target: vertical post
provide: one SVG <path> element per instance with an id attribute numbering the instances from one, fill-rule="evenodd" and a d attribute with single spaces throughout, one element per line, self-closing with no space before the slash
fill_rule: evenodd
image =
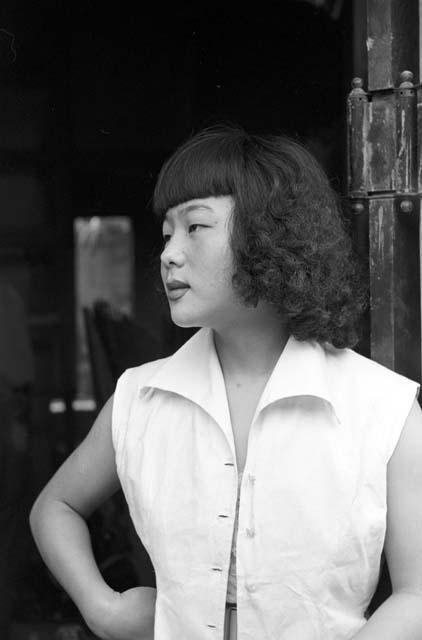
<path id="1" fill-rule="evenodd" d="M 356 117 L 356 90 L 363 91 L 362 83 L 355 84 L 348 99 L 349 133 L 349 193 L 354 210 L 368 211 L 371 342 L 371 355 L 376 361 L 417 380 L 421 380 L 421 329 L 419 235 L 418 231 L 420 203 L 422 188 L 422 93 L 413 85 L 413 74 L 406 69 L 412 69 L 419 79 L 419 6 L 422 0 L 367 0 L 368 89 L 367 94 L 367 128 L 363 136 L 360 127 L 350 125 Z"/>
<path id="2" fill-rule="evenodd" d="M 396 165 L 397 185 L 397 190 L 402 193 L 410 193 L 417 188 L 416 179 L 416 149 L 417 145 L 416 118 L 416 106 L 415 91 L 413 83 L 413 73 L 409 71 L 403 71 L 400 76 L 402 81 L 397 94 L 397 136 L 398 144 Z"/>
<path id="3" fill-rule="evenodd" d="M 368 97 L 363 88 L 363 78 L 355 77 L 352 81 L 352 88 L 347 101 L 348 178 L 348 188 L 351 201 L 351 209 L 353 214 L 352 227 L 353 242 L 356 252 L 365 266 L 365 281 L 369 279 L 368 266 L 368 219 L 367 196 L 367 156 L 366 152 L 368 129 Z M 358 349 L 365 355 L 369 355 L 369 327 L 368 316 L 365 315 L 362 324 L 361 338 Z"/>
<path id="4" fill-rule="evenodd" d="M 352 199 L 366 196 L 367 192 L 366 179 L 367 177 L 366 150 L 368 123 L 367 110 L 368 112 L 368 101 L 366 92 L 363 89 L 363 82 L 361 78 L 354 78 L 352 81 L 352 90 L 348 96 L 347 107 L 348 135 L 348 181 L 349 195 Z"/>
<path id="5" fill-rule="evenodd" d="M 415 82 L 419 83 L 419 0 L 367 0 L 367 37 L 368 63 L 368 91 L 383 90 L 397 86 L 400 72 L 406 69 L 413 69 L 415 73 Z"/>

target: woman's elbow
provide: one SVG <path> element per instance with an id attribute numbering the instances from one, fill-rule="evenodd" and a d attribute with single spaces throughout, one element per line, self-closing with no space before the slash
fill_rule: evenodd
<path id="1" fill-rule="evenodd" d="M 32 506 L 30 510 L 29 517 L 29 523 L 30 529 L 34 538 L 36 539 L 39 530 L 39 526 L 42 522 L 44 518 L 43 511 L 44 513 L 45 501 L 42 492 L 36 499 Z"/>
<path id="2" fill-rule="evenodd" d="M 30 510 L 29 517 L 29 525 L 33 536 L 36 541 L 46 527 L 46 524 L 53 521 L 55 517 L 60 515 L 67 506 L 67 505 L 56 496 L 50 495 L 47 484 L 47 487 L 43 489 L 34 502 Z"/>

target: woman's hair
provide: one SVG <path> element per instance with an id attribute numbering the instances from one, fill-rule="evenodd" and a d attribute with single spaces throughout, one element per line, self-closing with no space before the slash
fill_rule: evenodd
<path id="1" fill-rule="evenodd" d="M 169 208 L 193 199 L 214 196 L 231 196 L 234 201 L 231 236 L 231 246 L 234 258 L 233 286 L 245 304 L 256 305 L 259 300 L 265 300 L 278 309 L 288 331 L 300 340 L 312 339 L 339 347 L 354 346 L 358 340 L 357 327 L 365 299 L 358 268 L 340 210 L 337 196 L 331 187 L 323 170 L 313 156 L 301 145 L 287 137 L 274 135 L 251 135 L 239 127 L 214 127 L 200 132 L 181 145 L 162 167 L 155 187 L 153 205 L 155 213 L 161 218 Z"/>

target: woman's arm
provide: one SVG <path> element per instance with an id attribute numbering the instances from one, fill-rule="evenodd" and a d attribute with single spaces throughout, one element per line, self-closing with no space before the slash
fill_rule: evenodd
<path id="1" fill-rule="evenodd" d="M 155 590 L 137 588 L 121 594 L 115 592 L 105 583 L 94 559 L 86 518 L 119 488 L 111 432 L 112 398 L 110 398 L 100 413 L 86 438 L 62 465 L 40 494 L 31 510 L 30 521 L 32 532 L 42 557 L 53 574 L 71 597 L 94 632 L 102 638 L 129 640 L 133 638 L 150 638 L 152 631 Z"/>
<path id="2" fill-rule="evenodd" d="M 374 613 L 360 632 L 355 636 L 354 640 L 420 640 L 422 636 L 422 412 L 416 400 L 408 417 L 397 446 L 389 462 L 387 480 L 388 494 L 387 531 L 385 549 L 392 585 L 393 593 Z"/>

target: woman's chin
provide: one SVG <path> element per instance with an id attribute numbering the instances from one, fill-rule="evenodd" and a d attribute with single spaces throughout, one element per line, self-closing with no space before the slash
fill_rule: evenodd
<path id="1" fill-rule="evenodd" d="M 198 324 L 198 320 L 196 320 L 191 317 L 180 313 L 175 312 L 171 314 L 171 319 L 173 323 L 177 326 L 181 328 L 192 328 L 202 326 L 201 324 Z"/>

